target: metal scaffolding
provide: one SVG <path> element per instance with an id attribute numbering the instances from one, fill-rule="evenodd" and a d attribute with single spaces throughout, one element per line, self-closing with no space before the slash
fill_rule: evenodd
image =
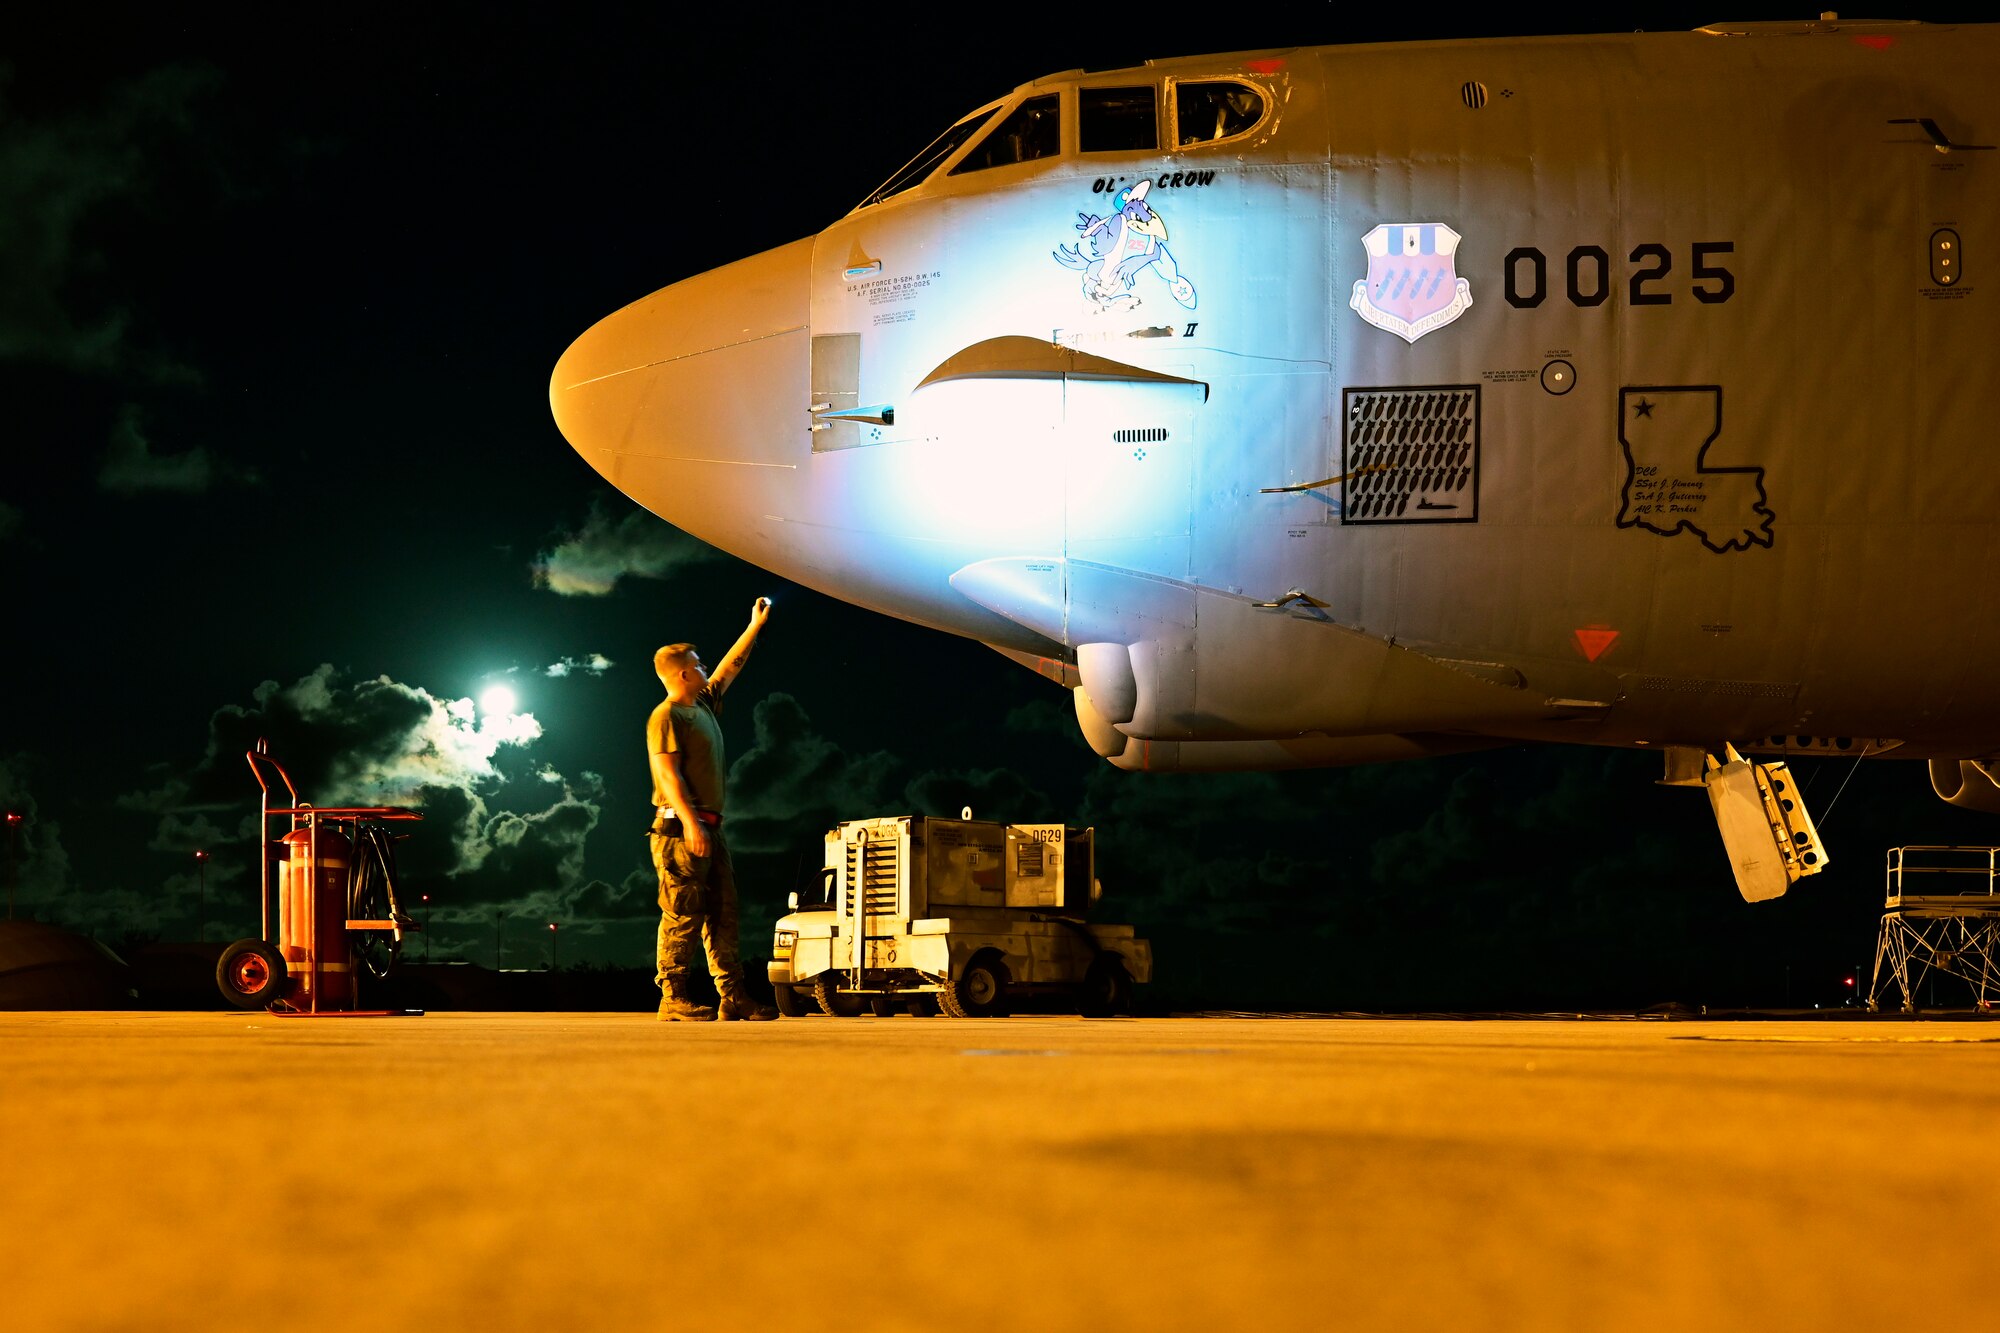
<path id="1" fill-rule="evenodd" d="M 1988 1010 L 2000 996 L 2000 880 L 2000 848 L 1985 846 L 1913 846 L 1890 849 L 1887 855 L 1886 896 L 1867 1005 L 1878 1012 L 1891 983 L 1900 994 L 1904 1012 L 1918 1013 L 1920 987 L 1942 975 L 1970 985 L 1975 1006 Z"/>

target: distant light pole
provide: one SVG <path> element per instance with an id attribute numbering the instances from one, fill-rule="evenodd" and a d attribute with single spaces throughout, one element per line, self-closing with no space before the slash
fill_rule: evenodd
<path id="1" fill-rule="evenodd" d="M 556 971 L 557 961 L 557 950 L 558 928 L 557 923 L 550 922 L 548 927 L 551 946 L 550 963 L 551 972 Z"/>
<path id="2" fill-rule="evenodd" d="M 503 948 L 503 910 L 496 905 L 494 912 L 495 928 L 495 972 L 503 970 L 504 955 Z"/>
<path id="3" fill-rule="evenodd" d="M 10 921 L 14 918 L 16 886 L 19 878 L 19 832 L 25 816 L 9 810 L 4 817 L 9 839 L 8 888 L 8 903 L 7 916 Z"/>
<path id="4" fill-rule="evenodd" d="M 426 894 L 421 895 L 424 912 L 424 919 L 423 926 L 425 937 L 424 961 L 427 966 L 431 960 L 430 907 L 430 895 Z"/>
<path id="5" fill-rule="evenodd" d="M 198 942 L 205 943 L 206 938 L 205 895 L 205 866 L 211 855 L 205 850 L 197 849 L 194 853 L 198 874 Z"/>

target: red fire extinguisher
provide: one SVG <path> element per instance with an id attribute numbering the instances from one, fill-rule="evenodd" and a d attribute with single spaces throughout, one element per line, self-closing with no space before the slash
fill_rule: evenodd
<path id="1" fill-rule="evenodd" d="M 352 842 L 333 827 L 319 825 L 291 830 L 280 839 L 284 847 L 278 940 L 290 986 L 283 998 L 296 1008 L 308 1010 L 351 1008 L 355 997 L 353 962 L 348 940 L 346 891 L 352 854 Z"/>

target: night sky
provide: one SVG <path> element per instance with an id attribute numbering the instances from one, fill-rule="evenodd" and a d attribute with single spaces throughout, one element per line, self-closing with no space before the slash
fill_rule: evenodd
<path id="1" fill-rule="evenodd" d="M 725 708 L 747 957 L 764 956 L 770 922 L 835 820 L 910 811 L 1095 824 L 1108 913 L 1156 939 L 1160 995 L 1192 1005 L 1421 1008 L 1832 1001 L 1872 944 L 1886 846 L 1992 840 L 1995 822 L 1937 803 L 1916 764 L 1802 761 L 1836 865 L 1777 904 L 1741 904 L 1701 794 L 1655 787 L 1657 756 L 1526 747 L 1419 764 L 1277 775 L 1149 776 L 1117 773 L 1083 746 L 1065 693 L 981 646 L 896 622 L 789 584 L 677 533 L 605 485 L 563 442 L 547 411 L 548 373 L 566 345 L 600 316 L 670 282 L 827 226 L 957 116 L 1037 75 L 1204 51 L 1530 31 L 1514 15 L 1434 29 L 1302 3 L 1193 26 L 1104 7 L 1009 9 L 1004 30 L 926 10 L 829 7 L 809 24 L 759 6 L 689 24 L 664 5 L 641 11 L 467 8 L 430 16 L 337 9 L 312 28 L 67 7 L 0 47 L 0 391 L 6 406 L 0 523 L 6 632 L 0 798 L 17 813 L 18 912 L 90 932 L 115 948 L 197 935 L 195 849 L 207 849 L 208 938 L 255 933 L 255 789 L 241 753 L 263 735 L 315 802 L 420 802 L 427 820 L 403 847 L 404 894 L 433 896 L 433 956 L 496 962 L 540 966 L 556 921 L 565 962 L 649 966 L 654 919 L 642 722 L 660 695 L 651 649 L 686 637 L 718 661 L 760 593 L 777 600 L 769 631 Z M 1719 16 L 1705 9 L 1616 19 L 1617 25 L 1686 29 Z M 498 682 L 516 691 L 517 714 L 485 715 L 469 702 Z M 1592 31 L 1606 22 L 1537 11 L 1538 31 Z"/>

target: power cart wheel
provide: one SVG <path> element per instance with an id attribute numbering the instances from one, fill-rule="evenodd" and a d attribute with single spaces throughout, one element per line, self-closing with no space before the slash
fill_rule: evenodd
<path id="1" fill-rule="evenodd" d="M 939 1002 L 945 1013 L 958 1018 L 1000 1017 L 1006 1014 L 1006 993 L 1010 978 L 1004 963 L 996 954 L 985 953 L 976 956 L 967 963 L 961 975 L 939 993 Z"/>
<path id="2" fill-rule="evenodd" d="M 904 1008 L 895 998 L 885 995 L 869 996 L 869 1007 L 874 1016 L 882 1018 L 893 1017 Z"/>
<path id="3" fill-rule="evenodd" d="M 833 973 L 821 973 L 814 983 L 814 995 L 821 1010 L 829 1016 L 846 1018 L 859 1016 L 867 1007 L 865 997 L 839 993 Z"/>
<path id="4" fill-rule="evenodd" d="M 1131 978 L 1120 957 L 1116 954 L 1104 953 L 1093 960 L 1086 973 L 1079 995 L 1079 1012 L 1085 1017 L 1100 1018 L 1129 1013 L 1131 998 Z"/>
<path id="5" fill-rule="evenodd" d="M 277 950 L 261 939 L 243 939 L 232 944 L 223 953 L 216 968 L 216 980 L 222 994 L 233 1006 L 246 1010 L 263 1009 L 278 998 L 285 986 L 287 975 L 285 964 Z"/>
<path id="6" fill-rule="evenodd" d="M 807 1015 L 811 1007 L 807 1000 L 795 986 L 784 984 L 775 984 L 773 988 L 775 1006 L 782 1017 L 790 1018 L 801 1018 Z"/>

